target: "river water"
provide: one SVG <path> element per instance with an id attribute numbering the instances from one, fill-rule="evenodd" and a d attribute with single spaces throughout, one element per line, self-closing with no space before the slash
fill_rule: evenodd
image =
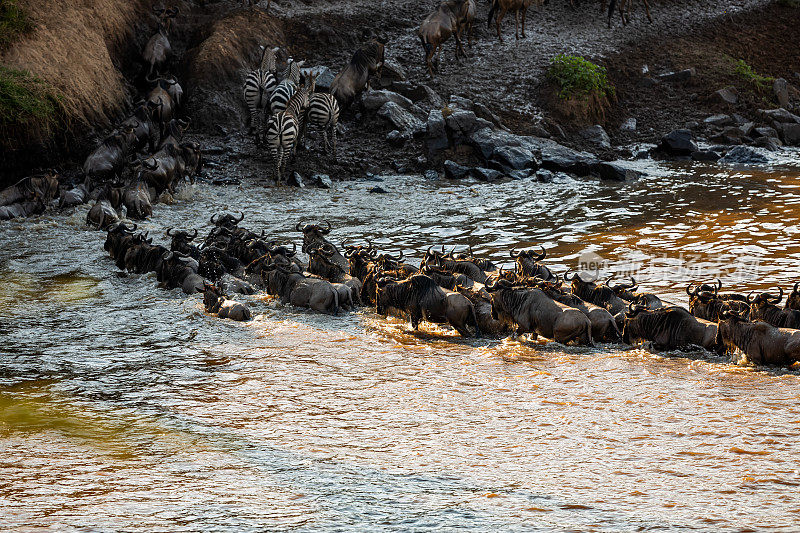
<path id="1" fill-rule="evenodd" d="M 654 353 L 615 346 L 572 348 L 521 339 L 461 339 L 449 330 L 428 326 L 415 333 L 402 320 L 381 318 L 366 310 L 337 318 L 317 315 L 250 297 L 255 319 L 243 325 L 206 316 L 198 298 L 156 288 L 155 277 L 119 274 L 102 248 L 104 234 L 84 227 L 86 207 L 0 226 L 0 527 L 146 531 L 186 531 L 533 530 L 616 531 L 679 529 L 741 531 L 800 529 L 800 376 L 796 370 L 739 367 L 705 353 Z M 382 249 L 418 258 L 429 244 L 469 245 L 503 263 L 511 246 L 546 245 L 551 268 L 601 267 L 604 273 L 634 271 L 643 288 L 674 302 L 684 302 L 686 281 L 719 277 L 731 289 L 787 287 L 799 278 L 800 169 L 782 165 L 766 171 L 639 163 L 648 175 L 637 183 L 618 184 L 560 178 L 550 185 L 523 181 L 498 184 L 430 182 L 411 176 L 386 176 L 382 182 L 336 183 L 332 190 L 196 185 L 183 191 L 174 206 L 159 205 L 144 226 L 164 244 L 167 226 L 209 228 L 209 215 L 222 210 L 245 210 L 244 226 L 297 241 L 296 221 L 325 218 L 334 225 L 333 240 L 371 238 Z M 380 196 L 366 191 L 377 184 L 389 192 Z"/>

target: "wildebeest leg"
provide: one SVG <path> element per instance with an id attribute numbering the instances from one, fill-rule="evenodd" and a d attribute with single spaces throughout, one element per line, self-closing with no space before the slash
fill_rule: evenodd
<path id="1" fill-rule="evenodd" d="M 501 8 L 495 18 L 497 35 L 500 42 L 502 43 L 503 41 L 501 33 L 501 22 L 507 11 L 505 8 Z"/>
<path id="2" fill-rule="evenodd" d="M 623 26 L 628 24 L 627 23 L 627 22 L 625 14 L 625 9 L 627 4 L 627 0 L 621 0 L 620 4 L 619 5 L 619 11 L 621 18 Z"/>
<path id="3" fill-rule="evenodd" d="M 514 11 L 515 19 L 515 37 L 518 41 L 519 37 L 519 18 L 520 10 L 518 9 Z"/>
<path id="4" fill-rule="evenodd" d="M 609 8 L 608 9 L 607 24 L 610 29 L 611 26 L 611 19 L 612 19 L 617 0 L 610 0 Z"/>
<path id="5" fill-rule="evenodd" d="M 526 38 L 525 29 L 525 24 L 526 18 L 527 8 L 523 7 L 521 11 L 522 11 L 521 15 L 522 23 L 522 39 Z"/>
<path id="6" fill-rule="evenodd" d="M 458 54 L 460 50 L 463 57 L 466 57 L 466 53 L 464 49 L 458 32 L 454 32 L 454 37 L 456 44 L 456 58 L 460 63 Z"/>
<path id="7" fill-rule="evenodd" d="M 650 23 L 654 22 L 653 21 L 650 11 L 650 8 L 648 0 L 643 0 L 645 7 L 647 16 Z"/>

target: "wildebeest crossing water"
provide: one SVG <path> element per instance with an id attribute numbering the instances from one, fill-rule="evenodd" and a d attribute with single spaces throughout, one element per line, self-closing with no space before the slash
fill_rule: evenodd
<path id="1" fill-rule="evenodd" d="M 39 527 L 80 522 L 97 528 L 156 529 L 306 529 L 365 528 L 379 521 L 405 528 L 525 529 L 532 523 L 556 529 L 626 529 L 671 524 L 702 529 L 766 528 L 793 529 L 800 503 L 792 488 L 799 483 L 794 451 L 800 443 L 797 372 L 791 369 L 739 367 L 708 351 L 654 353 L 615 345 L 581 347 L 509 338 L 464 339 L 449 328 L 425 324 L 415 333 L 405 321 L 360 311 L 333 316 L 312 313 L 256 296 L 235 296 L 249 305 L 254 318 L 243 324 L 207 316 L 201 296 L 157 289 L 154 274 L 121 273 L 101 247 L 105 234 L 85 227 L 87 207 L 2 225 L 0 259 L 3 356 L 0 360 L 0 442 L 11 460 L 4 463 L 3 524 Z M 714 167 L 665 167 L 642 161 L 645 179 L 621 185 L 563 178 L 551 184 L 428 182 L 414 176 L 382 176 L 385 195 L 370 195 L 371 182 L 337 183 L 332 190 L 213 186 L 200 182 L 178 193 L 175 205 L 154 204 L 152 217 L 137 227 L 167 249 L 176 229 L 198 228 L 200 241 L 213 226 L 208 217 L 218 212 L 245 213 L 244 225 L 302 248 L 296 221 L 330 220 L 329 240 L 367 243 L 418 264 L 429 245 L 439 243 L 489 258 L 496 266 L 513 267 L 510 252 L 546 246 L 545 265 L 557 275 L 592 264 L 622 277 L 636 269 L 640 290 L 652 292 L 666 303 L 686 303 L 686 283 L 720 277 L 724 291 L 786 292 L 797 280 L 796 233 L 800 216 L 800 172 L 790 167 L 755 173 Z M 780 489 L 782 498 L 763 498 Z"/>

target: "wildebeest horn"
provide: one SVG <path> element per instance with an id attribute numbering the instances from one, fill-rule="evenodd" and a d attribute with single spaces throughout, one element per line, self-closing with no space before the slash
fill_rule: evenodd
<path id="1" fill-rule="evenodd" d="M 396 259 L 397 262 L 401 262 L 403 260 L 404 256 L 404 254 L 402 250 L 401 250 L 399 255 Z"/>
<path id="2" fill-rule="evenodd" d="M 191 240 L 192 240 L 196 238 L 198 234 L 198 230 L 196 228 L 194 229 L 193 230 L 193 235 L 188 239 Z"/>
<path id="3" fill-rule="evenodd" d="M 300 226 L 302 223 L 302 221 L 301 221 L 297 223 L 295 227 L 296 231 L 302 231 L 300 227 Z"/>
<path id="4" fill-rule="evenodd" d="M 717 286 L 715 290 L 715 294 L 718 294 L 722 287 L 722 283 L 720 279 L 717 279 Z"/>
<path id="5" fill-rule="evenodd" d="M 794 284 L 793 289 L 793 293 L 797 293 L 798 291 L 798 287 L 800 287 L 800 282 L 798 282 Z"/>
<path id="6" fill-rule="evenodd" d="M 783 297 L 783 291 L 782 287 L 779 287 L 779 296 L 771 299 L 773 299 L 773 303 L 776 304 L 780 303 Z"/>
<path id="7" fill-rule="evenodd" d="M 320 228 L 320 232 L 324 235 L 325 235 L 329 234 L 332 228 L 331 224 L 326 220 L 322 221 L 326 224 L 327 228 L 327 229 L 322 230 L 324 229 Z"/>
<path id="8" fill-rule="evenodd" d="M 174 252 L 166 252 L 163 256 L 162 254 L 162 259 L 163 261 L 167 261 L 171 260 L 174 256 Z"/>
<path id="9" fill-rule="evenodd" d="M 219 218 L 219 214 L 215 214 L 211 216 L 210 221 L 214 224 L 216 224 L 217 221 Z M 215 218 L 216 217 L 217 220 L 216 221 Z"/>
<path id="10" fill-rule="evenodd" d="M 751 297 L 754 291 L 750 291 L 750 293 L 748 293 L 747 300 L 748 303 L 754 303 L 752 302 L 756 299 L 751 299 Z"/>
<path id="11" fill-rule="evenodd" d="M 151 163 L 149 163 L 146 159 L 141 162 L 144 167 L 150 170 L 155 170 L 158 166 L 158 162 L 159 161 L 155 160 Z"/>
<path id="12" fill-rule="evenodd" d="M 296 253 L 297 246 L 295 242 L 292 242 L 293 249 L 291 253 L 286 255 L 290 256 L 288 257 L 293 257 Z"/>
<path id="13" fill-rule="evenodd" d="M 569 282 L 573 280 L 574 280 L 577 275 L 577 273 L 573 274 L 571 278 L 567 277 L 570 272 L 569 268 L 563 275 L 563 278 L 565 282 Z"/>
<path id="14" fill-rule="evenodd" d="M 244 216 L 243 210 L 241 213 L 240 211 L 240 215 L 239 217 L 236 221 L 237 224 L 243 220 Z"/>
<path id="15" fill-rule="evenodd" d="M 174 235 L 170 232 L 174 229 L 172 227 L 168 227 L 166 231 L 166 235 L 170 237 Z"/>
<path id="16" fill-rule="evenodd" d="M 535 259 L 535 261 L 540 261 L 547 257 L 546 256 L 546 251 L 542 244 L 540 247 L 542 251 L 542 253 L 537 255 L 537 256 Z"/>
<path id="17" fill-rule="evenodd" d="M 693 291 L 692 289 L 693 285 L 691 282 L 686 288 L 685 290 L 688 296 L 691 297 L 696 296 L 697 290 L 699 290 L 699 288 L 698 288 Z"/>
<path id="18" fill-rule="evenodd" d="M 510 254 L 511 258 L 516 259 L 518 256 L 519 258 L 520 253 L 518 252 L 515 253 L 515 248 L 513 248 L 510 250 Z"/>
<path id="19" fill-rule="evenodd" d="M 138 227 L 139 226 L 135 223 L 133 223 L 132 226 L 132 228 L 127 228 L 129 227 L 123 224 L 123 226 L 127 232 L 133 233 Z"/>

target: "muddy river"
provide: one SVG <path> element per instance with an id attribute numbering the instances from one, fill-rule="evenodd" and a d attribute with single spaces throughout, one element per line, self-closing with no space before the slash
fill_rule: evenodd
<path id="1" fill-rule="evenodd" d="M 155 277 L 119 274 L 102 248 L 104 234 L 84 227 L 86 207 L 0 226 L 0 528 L 150 531 L 195 531 L 516 530 L 624 531 L 674 529 L 796 531 L 800 526 L 800 373 L 790 369 L 742 368 L 705 353 L 654 353 L 615 346 L 576 348 L 519 339 L 463 340 L 450 331 L 427 325 L 415 334 L 406 323 L 364 311 L 338 317 L 321 316 L 250 297 L 257 318 L 244 325 L 205 316 L 198 298 L 156 288 Z M 419 258 L 429 244 L 469 245 L 503 263 L 510 248 L 545 244 L 551 269 L 600 268 L 603 274 L 633 272 L 643 288 L 683 304 L 686 281 L 719 277 L 728 288 L 786 287 L 800 279 L 800 169 L 786 165 L 764 171 L 640 163 L 647 176 L 636 183 L 618 184 L 562 177 L 550 184 L 521 181 L 498 184 L 434 182 L 411 176 L 384 176 L 381 182 L 335 183 L 333 190 L 194 185 L 181 193 L 175 206 L 156 205 L 153 218 L 142 225 L 164 244 L 167 226 L 209 228 L 209 216 L 220 210 L 245 210 L 244 227 L 266 229 L 269 235 L 297 240 L 296 221 L 325 218 L 334 225 L 333 240 L 371 238 L 381 248 Z M 379 184 L 387 194 L 366 192 Z"/>

